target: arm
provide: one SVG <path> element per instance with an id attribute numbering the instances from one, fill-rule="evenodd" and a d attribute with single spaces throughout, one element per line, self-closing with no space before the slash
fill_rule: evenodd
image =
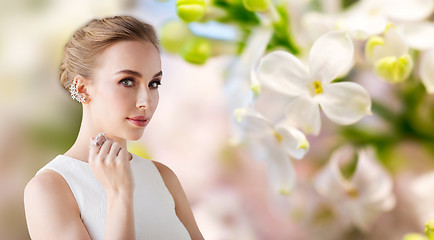
<path id="1" fill-rule="evenodd" d="M 175 210 L 178 217 L 183 224 L 186 228 L 189 233 L 192 240 L 202 240 L 204 239 L 198 227 L 189 203 L 185 193 L 177 177 L 173 171 L 169 168 L 163 164 L 153 161 L 159 171 L 169 191 L 174 199 L 175 205 Z"/>
<path id="2" fill-rule="evenodd" d="M 80 217 L 79 209 L 74 197 L 68 185 L 61 175 L 56 172 L 46 170 L 32 179 L 26 186 L 24 193 L 25 212 L 29 233 L 32 239 L 36 240 L 49 239 L 77 239 L 90 240 L 88 233 Z"/>
<path id="3" fill-rule="evenodd" d="M 90 237 L 81 219 L 79 209 L 74 197 L 68 185 L 61 175 L 54 171 L 46 170 L 33 178 L 27 185 L 25 189 L 24 196 L 25 210 L 28 228 L 31 238 L 35 240 L 44 239 L 77 239 L 90 240 Z M 101 148 L 101 152 L 96 146 L 90 148 L 90 157 L 89 162 L 95 175 L 105 188 L 107 195 L 107 210 L 105 239 L 135 239 L 135 232 L 133 208 L 133 194 L 134 184 L 132 180 L 131 171 L 128 160 L 127 151 L 111 141 L 107 141 Z"/>
<path id="4" fill-rule="evenodd" d="M 95 145 L 90 146 L 89 164 L 96 177 L 103 186 L 107 195 L 107 207 L 106 226 L 105 239 L 121 239 L 126 240 L 135 239 L 134 206 L 133 198 L 134 194 L 134 182 L 128 157 L 128 153 L 125 148 L 121 148 L 120 144 L 107 138 L 102 144 L 101 149 Z"/>

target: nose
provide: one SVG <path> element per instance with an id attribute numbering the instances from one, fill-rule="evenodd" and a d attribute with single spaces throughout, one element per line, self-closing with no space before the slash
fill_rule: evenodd
<path id="1" fill-rule="evenodd" d="M 138 92 L 137 97 L 136 107 L 142 109 L 147 109 L 150 107 L 151 101 L 149 90 L 147 88 L 143 88 L 145 89 L 142 89 Z"/>

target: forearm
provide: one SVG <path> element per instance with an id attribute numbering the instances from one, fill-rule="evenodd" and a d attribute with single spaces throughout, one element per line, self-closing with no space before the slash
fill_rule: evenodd
<path id="1" fill-rule="evenodd" d="M 122 239 L 135 240 L 136 238 L 135 233 L 134 210 L 133 195 L 119 195 L 109 195 L 108 194 L 106 223 L 105 240 L 118 240 Z"/>

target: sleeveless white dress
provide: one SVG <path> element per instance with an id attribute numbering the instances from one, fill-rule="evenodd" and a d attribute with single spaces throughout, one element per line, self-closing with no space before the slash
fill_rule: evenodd
<path id="1" fill-rule="evenodd" d="M 133 158 L 130 162 L 135 183 L 134 202 L 134 213 L 135 221 L 136 239 L 167 240 L 184 240 L 191 239 L 188 232 L 175 213 L 175 206 L 173 198 L 166 186 L 158 170 L 155 165 L 151 160 L 145 159 L 133 154 Z M 51 169 L 61 174 L 68 184 L 74 196 L 80 210 L 81 218 L 92 240 L 104 240 L 107 204 L 107 197 L 104 189 L 93 173 L 88 163 L 63 155 L 59 155 L 51 161 L 37 172 L 36 175 L 45 169 Z"/>

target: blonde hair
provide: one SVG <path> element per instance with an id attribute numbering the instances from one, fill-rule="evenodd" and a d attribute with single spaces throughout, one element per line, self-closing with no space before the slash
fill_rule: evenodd
<path id="1" fill-rule="evenodd" d="M 117 42 L 127 40 L 134 40 L 152 43 L 158 50 L 158 40 L 156 36 L 154 28 L 148 24 L 129 16 L 116 16 L 100 19 L 95 19 L 75 32 L 69 42 L 65 43 L 64 54 L 60 67 L 60 81 L 63 87 L 68 90 L 74 79 L 78 75 L 88 78 L 92 76 L 92 71 L 97 65 L 100 54 L 109 46 Z"/>

